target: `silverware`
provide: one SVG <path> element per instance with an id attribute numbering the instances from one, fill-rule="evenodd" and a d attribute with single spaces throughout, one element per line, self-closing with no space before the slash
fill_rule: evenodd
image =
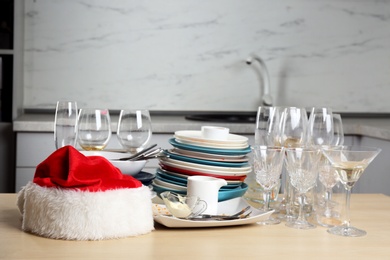
<path id="1" fill-rule="evenodd" d="M 150 146 L 131 156 L 127 157 L 120 158 L 116 160 L 124 161 L 138 158 L 139 157 L 146 153 L 158 145 L 156 144 L 154 144 Z"/>
<path id="2" fill-rule="evenodd" d="M 232 215 L 218 215 L 202 214 L 198 216 L 191 218 L 187 218 L 190 220 L 229 220 L 240 219 L 248 217 L 251 213 L 251 212 L 248 213 L 244 215 L 242 215 L 252 207 L 248 206 L 247 207 L 236 213 Z"/>

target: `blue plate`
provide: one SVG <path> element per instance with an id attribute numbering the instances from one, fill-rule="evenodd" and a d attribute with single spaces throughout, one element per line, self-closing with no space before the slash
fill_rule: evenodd
<path id="1" fill-rule="evenodd" d="M 194 158 L 186 156 L 174 154 L 175 153 L 170 153 L 169 151 L 165 151 L 163 152 L 170 156 L 168 157 L 170 158 L 180 160 L 182 161 L 196 163 L 206 165 L 214 166 L 231 167 L 241 167 L 248 166 L 250 165 L 246 162 L 227 162 L 213 161 L 201 159 Z"/>
<path id="2" fill-rule="evenodd" d="M 248 189 L 248 185 L 246 183 L 242 183 L 242 184 L 239 188 L 231 190 L 220 190 L 218 194 L 218 200 L 219 202 L 231 199 L 238 197 L 242 197 Z M 153 183 L 152 185 L 153 189 L 158 195 L 163 192 L 165 191 L 169 191 L 185 195 L 187 191 L 181 191 L 163 187 L 155 184 Z"/>
<path id="3" fill-rule="evenodd" d="M 250 146 L 244 149 L 225 149 L 209 148 L 198 146 L 186 144 L 183 144 L 176 141 L 175 138 L 171 138 L 170 140 L 169 138 L 169 143 L 175 147 L 186 150 L 201 152 L 206 153 L 224 155 L 245 155 L 251 152 Z"/>
<path id="4" fill-rule="evenodd" d="M 176 176 L 165 172 L 159 168 L 157 170 L 156 176 L 160 179 L 167 182 L 171 182 L 170 183 L 182 186 L 186 186 L 187 184 L 187 178 Z M 225 190 L 226 189 L 234 189 L 240 186 L 241 186 L 242 182 L 238 182 L 240 183 L 235 183 L 226 185 L 221 187 L 221 189 Z"/>

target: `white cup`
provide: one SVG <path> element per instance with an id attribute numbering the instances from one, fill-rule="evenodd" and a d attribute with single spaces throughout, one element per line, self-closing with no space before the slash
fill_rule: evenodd
<path id="1" fill-rule="evenodd" d="M 225 140 L 228 138 L 229 132 L 229 128 L 213 126 L 202 126 L 201 131 L 202 137 L 207 139 L 220 140 Z"/>
<path id="2" fill-rule="evenodd" d="M 207 209 L 202 213 L 207 214 L 217 214 L 218 210 L 218 194 L 219 190 L 222 186 L 227 185 L 226 180 L 207 176 L 188 176 L 187 191 L 187 196 L 195 196 L 199 198 L 207 203 Z"/>

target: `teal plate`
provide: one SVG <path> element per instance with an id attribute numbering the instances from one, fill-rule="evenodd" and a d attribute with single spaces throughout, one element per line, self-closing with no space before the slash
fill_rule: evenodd
<path id="1" fill-rule="evenodd" d="M 229 190 L 220 190 L 218 193 L 218 200 L 219 202 L 231 199 L 238 197 L 242 197 L 248 189 L 248 185 L 246 183 L 242 183 L 241 187 L 240 188 Z M 173 189 L 160 186 L 153 183 L 152 185 L 153 189 L 158 195 L 163 192 L 165 191 L 169 191 L 185 195 L 187 191 L 180 191 Z"/>
<path id="2" fill-rule="evenodd" d="M 251 152 L 250 146 L 244 149 L 225 149 L 209 148 L 198 146 L 180 143 L 175 140 L 175 138 L 172 138 L 168 140 L 170 144 L 175 147 L 186 150 L 194 151 L 206 153 L 224 155 L 245 155 Z"/>
<path id="3" fill-rule="evenodd" d="M 187 178 L 176 176 L 163 171 L 159 167 L 157 170 L 156 177 L 158 177 L 162 180 L 174 184 L 182 186 L 186 186 L 187 184 Z M 238 187 L 243 183 L 241 182 L 237 183 L 235 183 L 226 185 L 220 188 L 223 189 L 233 189 Z"/>
<path id="4" fill-rule="evenodd" d="M 195 158 L 171 153 L 168 151 L 164 151 L 165 154 L 169 155 L 169 158 L 187 162 L 196 163 L 204 165 L 216 166 L 229 167 L 243 167 L 248 166 L 250 165 L 246 162 L 227 162 L 213 161 Z"/>

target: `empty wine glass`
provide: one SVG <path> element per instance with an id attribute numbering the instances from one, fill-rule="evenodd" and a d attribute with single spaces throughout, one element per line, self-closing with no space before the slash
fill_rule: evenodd
<path id="1" fill-rule="evenodd" d="M 305 201 L 306 199 L 305 194 L 311 189 L 315 186 L 318 174 L 317 166 L 321 156 L 321 150 L 314 148 L 290 148 L 286 150 L 286 166 L 288 173 L 290 177 L 291 185 L 297 189 L 298 195 L 299 205 L 300 203 L 298 218 L 294 221 L 290 221 L 286 223 L 286 226 L 294 228 L 303 229 L 309 229 L 317 227 L 306 220 L 304 209 Z"/>
<path id="2" fill-rule="evenodd" d="M 275 147 L 280 145 L 280 130 L 281 114 L 282 112 L 279 107 L 258 107 L 256 118 L 255 139 L 255 145 L 262 145 Z"/>
<path id="3" fill-rule="evenodd" d="M 136 153 L 138 149 L 142 149 L 150 140 L 152 136 L 152 127 L 151 118 L 148 110 L 138 109 L 140 110 L 122 110 L 120 113 L 117 131 L 117 137 L 122 147 L 129 151 L 131 153 Z"/>
<path id="4" fill-rule="evenodd" d="M 329 108 L 312 108 L 308 124 L 308 129 L 307 133 L 308 135 L 307 139 L 308 145 L 321 146 L 330 145 L 332 141 L 334 136 L 333 117 L 332 110 Z"/>
<path id="5" fill-rule="evenodd" d="M 78 116 L 77 103 L 74 101 L 58 101 L 56 104 L 56 108 L 54 124 L 54 138 L 56 150 L 60 148 L 67 145 L 75 146 L 77 138 L 77 122 Z"/>
<path id="6" fill-rule="evenodd" d="M 79 120 L 78 121 L 78 140 L 79 144 L 83 149 L 88 151 L 99 150 L 103 150 L 107 145 L 110 139 L 111 135 L 111 124 L 109 110 L 107 109 L 99 109 L 85 108 L 80 110 Z"/>
<path id="7" fill-rule="evenodd" d="M 376 156 L 380 153 L 381 149 L 373 147 L 355 146 L 339 146 L 341 147 L 325 149 L 322 151 L 332 165 L 336 170 L 339 176 L 341 182 L 346 190 L 345 211 L 345 216 L 342 225 L 333 227 L 327 230 L 329 233 L 342 236 L 353 237 L 365 236 L 366 231 L 350 226 L 350 199 L 352 187 L 353 187 L 365 170 L 368 165 L 373 161 Z"/>
<path id="8" fill-rule="evenodd" d="M 344 144 L 344 133 L 342 119 L 340 114 L 333 114 L 333 132 L 334 134 L 330 146 L 340 146 Z"/>
<path id="9" fill-rule="evenodd" d="M 264 211 L 270 211 L 270 196 L 271 192 L 274 188 L 278 186 L 280 177 L 282 170 L 284 155 L 284 148 L 280 147 L 275 147 L 275 148 L 264 146 L 254 146 L 252 150 L 254 154 L 253 166 L 254 170 L 255 178 L 257 182 L 263 188 L 264 200 Z M 267 225 L 280 223 L 280 220 L 271 217 L 268 219 L 257 223 L 260 224 Z"/>

